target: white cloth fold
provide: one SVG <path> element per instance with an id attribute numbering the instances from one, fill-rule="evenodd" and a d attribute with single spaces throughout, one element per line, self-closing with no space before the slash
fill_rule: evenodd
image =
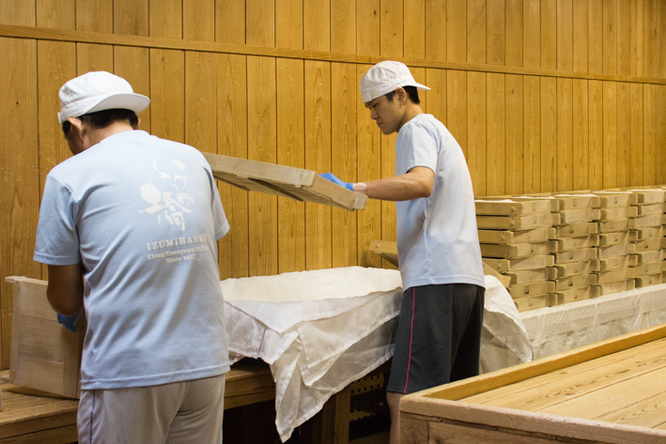
<path id="1" fill-rule="evenodd" d="M 288 440 L 294 429 L 316 414 L 331 396 L 378 367 L 392 357 L 402 294 L 400 274 L 397 270 L 355 267 L 289 273 L 279 275 L 226 280 L 221 282 L 225 303 L 225 319 L 230 339 L 230 353 L 235 361 L 243 357 L 261 359 L 270 365 L 276 385 L 276 426 L 282 442 Z M 484 341 L 494 343 L 491 347 L 482 347 L 482 369 L 487 371 L 507 363 L 523 362 L 531 358 L 531 348 L 521 320 L 509 294 L 496 278 L 486 276 L 487 293 L 484 326 Z"/>

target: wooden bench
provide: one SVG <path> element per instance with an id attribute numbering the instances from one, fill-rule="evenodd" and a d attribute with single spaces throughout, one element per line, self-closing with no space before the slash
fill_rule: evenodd
<path id="1" fill-rule="evenodd" d="M 2 381 L 0 385 L 0 392 L 2 401 L 0 411 L 0 443 L 49 443 L 56 444 L 77 442 L 76 418 L 78 406 L 78 400 L 15 385 Z M 225 410 L 273 399 L 275 395 L 275 387 L 269 367 L 252 364 L 248 365 L 242 364 L 231 369 L 226 375 L 225 400 Z M 8 375 L 8 371 L 3 371 L 2 376 Z"/>

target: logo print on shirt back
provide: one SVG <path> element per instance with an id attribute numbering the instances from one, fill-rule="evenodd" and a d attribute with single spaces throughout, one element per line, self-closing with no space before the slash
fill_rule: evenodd
<path id="1" fill-rule="evenodd" d="M 193 212 L 187 207 L 194 202 L 192 196 L 187 190 L 187 183 L 189 176 L 184 173 L 186 165 L 176 159 L 165 166 L 158 167 L 158 159 L 154 159 L 149 173 L 144 172 L 150 182 L 141 186 L 139 190 L 142 198 L 151 205 L 138 211 L 140 213 L 157 214 L 158 225 L 162 224 L 162 215 L 172 225 L 179 226 L 183 232 L 185 228 L 185 214 Z"/>

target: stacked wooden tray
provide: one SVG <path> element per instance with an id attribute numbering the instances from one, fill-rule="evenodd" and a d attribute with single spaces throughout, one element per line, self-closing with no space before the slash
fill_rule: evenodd
<path id="1" fill-rule="evenodd" d="M 635 266 L 635 280 L 637 288 L 663 283 L 663 248 L 662 244 L 664 236 L 664 203 L 666 192 L 662 189 L 635 189 L 629 191 L 633 193 L 635 197 L 634 201 L 635 215 L 629 220 L 630 236 L 630 241 L 634 243 L 636 247 L 637 264 Z"/>
<path id="2" fill-rule="evenodd" d="M 627 290 L 634 288 L 634 268 L 636 264 L 635 245 L 630 241 L 629 222 L 636 214 L 636 208 L 632 205 L 636 199 L 633 193 L 625 191 L 598 191 L 594 193 L 599 199 L 600 206 L 599 237 L 597 277 L 597 295 L 604 295 Z"/>
<path id="3" fill-rule="evenodd" d="M 508 289 L 519 311 L 541 308 L 549 306 L 549 294 L 553 293 L 554 287 L 551 281 L 554 277 L 553 258 L 550 254 L 548 241 L 551 236 L 553 217 L 551 211 L 552 201 L 547 198 L 513 199 L 482 199 L 476 201 L 477 224 L 482 256 L 485 263 L 511 279 Z"/>
<path id="4" fill-rule="evenodd" d="M 597 268 L 597 249 L 599 245 L 598 226 L 596 221 L 600 218 L 599 198 L 591 194 L 560 194 L 552 196 L 557 203 L 556 212 L 559 220 L 555 227 L 554 236 L 550 241 L 557 275 L 555 282 L 555 291 L 551 299 L 551 305 L 557 305 L 596 297 L 596 290 L 597 276 L 593 273 Z"/>

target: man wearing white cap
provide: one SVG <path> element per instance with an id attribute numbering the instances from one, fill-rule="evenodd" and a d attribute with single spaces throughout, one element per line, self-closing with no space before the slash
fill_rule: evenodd
<path id="1" fill-rule="evenodd" d="M 195 148 L 149 135 L 138 129 L 138 114 L 149 105 L 149 98 L 135 93 L 126 80 L 106 72 L 90 72 L 67 82 L 60 90 L 61 111 L 58 116 L 73 156 L 52 169 L 47 178 L 41 205 L 34 260 L 48 265 L 49 279 L 47 295 L 61 322 L 72 330 L 83 323 L 73 321 L 84 309 L 87 322 L 81 369 L 81 392 L 78 415 L 79 443 L 221 443 L 225 375 L 229 369 L 227 336 L 223 319 L 223 299 L 220 288 L 216 241 L 230 230 L 212 173 L 204 157 Z"/>
<path id="2" fill-rule="evenodd" d="M 469 171 L 461 147 L 444 125 L 431 115 L 423 113 L 417 91 L 430 89 L 415 81 L 406 65 L 393 61 L 384 61 L 370 68 L 359 83 L 362 100 L 381 130 L 386 136 L 397 131 L 395 177 L 359 183 L 339 183 L 349 189 L 367 194 L 371 198 L 396 201 L 398 256 L 404 292 L 394 355 L 387 391 L 392 420 L 390 443 L 399 443 L 399 401 L 403 395 L 478 374 L 480 338 L 482 324 L 485 286 L 475 215 L 474 195 Z"/>

